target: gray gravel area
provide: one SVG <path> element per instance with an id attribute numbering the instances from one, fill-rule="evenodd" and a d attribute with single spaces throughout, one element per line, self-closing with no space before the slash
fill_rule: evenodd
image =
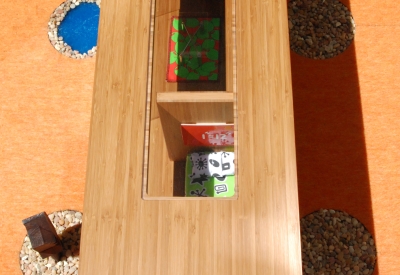
<path id="1" fill-rule="evenodd" d="M 322 209 L 301 219 L 301 238 L 302 254 L 303 274 L 328 275 L 338 274 L 339 275 L 369 275 L 373 273 L 377 258 L 377 253 L 374 240 L 372 236 L 361 222 L 356 219 L 345 212 L 325 209 Z"/>
<path id="2" fill-rule="evenodd" d="M 334 57 L 345 51 L 350 45 L 354 38 L 355 32 L 355 23 L 351 13 L 346 6 L 337 0 L 298 0 L 300 1 L 291 0 L 288 4 L 288 9 L 290 41 L 290 48 L 298 54 L 311 59 L 326 59 Z"/>

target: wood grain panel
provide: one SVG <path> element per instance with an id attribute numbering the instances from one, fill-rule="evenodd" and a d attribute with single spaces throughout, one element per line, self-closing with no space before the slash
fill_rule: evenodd
<path id="1" fill-rule="evenodd" d="M 153 66 L 151 88 L 152 91 L 151 96 L 151 118 L 153 119 L 159 117 L 157 106 L 157 92 L 168 92 L 177 91 L 179 85 L 175 82 L 166 82 L 166 73 L 168 61 L 168 53 L 169 33 L 171 21 L 172 16 L 178 16 L 180 11 L 176 11 L 156 17 L 155 21 L 154 38 L 154 45 Z"/>
<path id="2" fill-rule="evenodd" d="M 194 150 L 192 147 L 184 145 L 181 132 L 181 124 L 186 123 L 233 123 L 233 94 L 225 93 L 193 93 L 193 96 L 183 94 L 183 100 L 188 96 L 188 100 L 181 101 L 174 100 L 173 96 L 177 96 L 178 93 L 167 93 L 168 97 L 164 95 L 166 93 L 160 93 L 161 97 L 158 97 L 158 102 L 160 117 L 163 129 L 165 141 L 170 159 L 176 161 L 186 160 L 185 159 L 190 150 Z"/>
<path id="3" fill-rule="evenodd" d="M 159 109 L 156 102 L 158 97 L 161 101 L 168 100 L 163 93 L 172 100 L 174 93 L 179 90 L 179 96 L 175 96 L 174 100 L 183 101 L 195 99 L 195 94 L 200 92 L 209 91 L 224 92 L 226 86 L 232 87 L 233 80 L 232 67 L 227 68 L 227 65 L 233 63 L 233 37 L 230 33 L 227 35 L 221 30 L 221 45 L 224 45 L 220 49 L 220 77 L 219 81 L 211 82 L 199 82 L 175 83 L 166 81 L 166 64 L 168 64 L 168 50 L 169 30 L 172 16 L 217 16 L 223 19 L 226 15 L 223 9 L 224 3 L 228 10 L 233 10 L 232 1 L 219 2 L 216 7 L 214 1 L 206 0 L 198 1 L 194 4 L 187 0 L 173 1 L 178 3 L 166 3 L 167 1 L 158 4 L 163 7 L 181 6 L 179 10 L 167 9 L 163 13 L 156 12 L 154 20 L 154 46 L 150 45 L 153 50 L 151 68 L 152 73 L 150 77 L 151 83 L 150 92 L 148 96 L 149 103 L 146 109 L 150 114 L 146 127 L 147 131 L 146 136 L 146 140 L 143 187 L 144 189 L 143 196 L 149 196 L 153 198 L 167 198 L 173 195 L 172 185 L 181 186 L 176 180 L 170 181 L 171 175 L 166 178 L 163 176 L 175 174 L 176 164 L 171 163 L 169 156 L 163 154 L 167 149 L 164 140 L 166 139 L 163 131 L 158 131 L 159 127 L 157 118 L 160 118 Z M 178 160 L 183 160 L 191 148 L 183 145 L 180 136 L 180 129 L 177 120 L 173 119 L 168 120 L 169 115 L 167 112 L 162 121 L 172 122 L 172 125 L 164 124 L 168 131 L 169 140 L 168 144 L 172 144 L 170 150 L 173 159 Z M 228 22 L 227 20 L 222 24 L 222 28 L 232 29 L 234 14 L 230 13 Z M 214 98 L 211 93 L 207 93 L 208 101 Z M 229 96 L 229 101 L 235 100 L 235 96 Z M 206 100 L 206 96 L 200 96 L 202 101 Z M 190 94 L 184 91 L 198 91 Z M 191 121 L 199 121 L 192 116 Z M 164 165 L 163 168 L 159 168 L 160 163 Z M 232 73 L 227 76 L 226 72 Z M 225 43 L 228 51 L 225 50 Z M 156 5 L 156 10 L 160 9 Z M 230 118 L 230 123 L 234 120 Z M 152 123 L 157 123 L 154 127 Z M 165 169 L 170 169 L 168 173 Z M 221 95 L 222 98 L 227 96 Z"/>
<path id="4" fill-rule="evenodd" d="M 233 93 L 223 91 L 219 92 L 212 92 L 205 91 L 201 92 L 175 92 L 165 93 L 167 92 L 157 94 L 157 104 L 174 103 L 211 103 L 215 102 L 224 103 L 234 103 L 234 97 Z"/>
<path id="5" fill-rule="evenodd" d="M 141 216 L 136 214 L 142 210 L 140 185 L 143 156 L 145 99 L 146 94 L 149 26 L 150 18 L 150 1 L 135 1 L 117 0 L 102 2 L 99 30 L 91 125 L 87 175 L 87 183 L 85 187 L 85 197 L 80 260 L 82 260 L 79 270 L 79 274 L 143 274 L 138 271 L 139 264 L 143 262 L 139 234 L 150 230 L 142 231 L 140 225 Z"/>
<path id="6" fill-rule="evenodd" d="M 157 196 L 161 197 L 168 196 L 173 196 L 173 180 L 174 162 L 169 158 L 162 127 L 160 118 L 155 118 L 157 119 L 152 120 L 151 127 L 151 133 L 149 145 L 149 156 L 151 156 L 149 163 L 147 179 L 147 187 L 146 193 L 150 196 Z"/>
<path id="7" fill-rule="evenodd" d="M 247 0 L 236 1 L 237 19 L 237 83 L 231 89 L 237 93 L 238 165 L 239 197 L 235 200 L 142 200 L 144 131 L 145 125 L 148 39 L 150 16 L 150 3 L 136 0 L 108 0 L 102 4 L 100 22 L 99 49 L 97 58 L 84 211 L 81 251 L 80 274 L 169 274 L 173 275 L 230 274 L 280 274 L 296 275 L 301 273 L 301 261 L 291 88 L 286 7 L 286 0 L 270 1 L 254 0 L 250 6 Z"/>
<path id="8" fill-rule="evenodd" d="M 293 115 L 293 110 L 286 1 L 253 1 L 250 6 L 246 1 L 238 0 L 236 5 L 237 17 L 237 86 L 238 132 L 237 157 L 239 161 L 238 168 L 238 182 L 245 181 L 249 186 L 244 187 L 240 184 L 240 201 L 249 201 L 240 208 L 233 207 L 240 216 L 247 217 L 248 221 L 243 227 L 243 231 L 256 233 L 247 240 L 253 245 L 242 247 L 241 252 L 252 259 L 246 268 L 249 274 L 265 274 L 265 270 L 270 270 L 270 274 L 301 274 L 301 265 L 296 167 Z M 244 243 L 242 232 L 239 230 L 234 233 L 234 238 Z M 235 263 L 238 269 L 245 272 L 243 264 Z"/>
<path id="9" fill-rule="evenodd" d="M 181 4 L 180 6 L 180 1 L 158 1 L 155 10 L 155 14 L 157 17 L 160 16 L 173 12 L 175 12 L 179 11 Z"/>

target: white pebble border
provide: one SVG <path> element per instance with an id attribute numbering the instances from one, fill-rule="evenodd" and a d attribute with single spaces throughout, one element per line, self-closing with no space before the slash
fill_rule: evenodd
<path id="1" fill-rule="evenodd" d="M 372 275 L 377 259 L 377 253 L 375 243 L 372 236 L 363 224 L 355 218 L 344 212 L 331 209 L 320 209 L 320 210 L 310 214 L 301 219 L 301 238 L 302 254 L 303 274 L 324 275 L 329 275 L 333 274 L 342 275 Z"/>
<path id="2" fill-rule="evenodd" d="M 60 5 L 52 14 L 49 21 L 48 26 L 48 36 L 51 43 L 56 50 L 62 54 L 68 57 L 75 59 L 82 59 L 94 56 L 97 50 L 97 46 L 95 46 L 86 53 L 81 53 L 77 50 L 73 50 L 67 43 L 63 41 L 63 37 L 58 35 L 58 28 L 68 12 L 73 9 L 81 3 L 96 3 L 100 9 L 101 0 L 67 0 Z"/>
<path id="3" fill-rule="evenodd" d="M 37 251 L 33 250 L 30 240 L 28 236 L 25 237 L 20 253 L 20 266 L 21 270 L 24 275 L 35 275 L 48 274 L 55 275 L 59 274 L 66 275 L 77 275 L 79 267 L 79 259 L 80 241 L 82 217 L 82 213 L 71 210 L 60 211 L 54 212 L 48 215 L 58 234 L 61 238 L 63 243 L 63 251 L 60 258 L 58 259 L 51 257 L 45 258 L 43 259 Z"/>

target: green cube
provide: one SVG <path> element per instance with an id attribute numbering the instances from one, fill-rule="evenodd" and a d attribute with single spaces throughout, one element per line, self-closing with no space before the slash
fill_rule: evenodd
<path id="1" fill-rule="evenodd" d="M 185 197 L 230 197 L 234 196 L 235 192 L 235 176 L 231 175 L 219 178 L 200 175 L 200 177 L 194 178 L 189 177 L 192 173 L 192 167 L 193 165 L 189 154 L 186 159 L 185 182 Z"/>

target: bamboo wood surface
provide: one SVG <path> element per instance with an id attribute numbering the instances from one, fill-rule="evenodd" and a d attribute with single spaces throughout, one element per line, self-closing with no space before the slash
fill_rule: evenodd
<path id="1" fill-rule="evenodd" d="M 160 114 L 160 118 L 155 118 L 151 120 L 148 151 L 149 151 L 148 163 L 144 165 L 148 172 L 144 180 L 143 197 L 171 197 L 174 193 L 173 186 L 179 185 L 183 185 L 183 178 L 178 179 L 174 176 L 176 167 L 175 161 L 179 161 L 184 160 L 187 154 L 195 148 L 183 145 L 180 127 L 181 123 L 220 122 L 232 123 L 234 121 L 233 114 L 233 93 L 210 93 L 176 92 L 174 93 L 158 93 L 157 98 L 159 105 L 157 110 Z"/>
<path id="2" fill-rule="evenodd" d="M 177 93 L 158 93 L 157 98 L 158 107 L 164 135 L 161 139 L 165 139 L 169 157 L 172 161 L 184 161 L 192 147 L 184 145 L 181 132 L 181 124 L 188 123 L 234 123 L 233 114 L 233 93 L 217 93 L 213 92 L 197 93 Z M 154 170 L 149 170 L 149 173 L 154 173 Z M 152 158 L 157 158 L 154 154 Z"/>
<path id="3" fill-rule="evenodd" d="M 253 0 L 251 4 L 243 0 L 236 1 L 236 21 L 237 79 L 233 80 L 232 90 L 237 93 L 237 142 L 236 146 L 239 189 L 239 197 L 235 200 L 142 200 L 143 157 L 146 105 L 147 69 L 151 3 L 147 1 L 131 0 L 108 0 L 102 3 L 96 69 L 84 210 L 79 273 L 84 275 L 95 274 L 169 274 L 173 275 L 204 274 L 301 274 L 301 258 L 293 119 L 286 0 L 272 1 Z"/>
<path id="4" fill-rule="evenodd" d="M 157 93 L 157 103 L 181 103 L 186 102 L 197 103 L 195 102 L 202 103 L 222 102 L 227 103 L 227 102 L 234 103 L 234 97 L 233 93 L 223 92 L 209 92 L 206 91 L 202 92 L 183 92 Z"/>
<path id="5" fill-rule="evenodd" d="M 228 10 L 233 10 L 232 1 L 221 1 L 216 7 L 215 2 L 208 0 L 198 0 L 195 5 L 189 0 L 166 0 L 157 4 L 155 8 L 154 31 L 149 37 L 154 37 L 154 43 L 151 68 L 151 84 L 148 90 L 148 96 L 149 100 L 146 111 L 146 126 L 145 152 L 143 186 L 143 197 L 154 199 L 171 198 L 176 194 L 176 190 L 182 189 L 184 177 L 175 177 L 178 173 L 177 166 L 184 170 L 184 166 L 179 166 L 175 161 L 184 159 L 191 148 L 182 144 L 179 122 L 197 122 L 204 121 L 207 116 L 209 122 L 217 121 L 222 122 L 228 117 L 229 122 L 233 122 L 232 115 L 236 117 L 233 110 L 232 105 L 222 104 L 223 108 L 218 112 L 214 111 L 212 104 L 201 105 L 204 115 L 199 111 L 193 112 L 189 105 L 185 104 L 175 105 L 188 112 L 189 117 L 181 113 L 178 119 L 172 117 L 167 110 L 173 110 L 173 105 L 168 104 L 162 108 L 156 103 L 172 99 L 176 102 L 190 102 L 196 99 L 202 101 L 215 99 L 233 102 L 233 106 L 236 106 L 236 97 L 233 93 L 223 95 L 227 87 L 232 91 L 234 77 L 233 72 L 233 36 L 232 31 L 225 35 L 224 29 L 232 30 L 234 26 L 234 13 L 230 12 L 226 19 L 224 7 Z M 171 16 L 219 17 L 221 20 L 219 66 L 219 80 L 210 82 L 166 82 L 166 64 L 168 64 L 169 54 L 167 47 L 170 37 Z M 163 128 L 159 128 L 162 121 Z M 179 90 L 179 96 L 175 93 Z M 160 117 L 160 112 L 164 114 Z M 180 196 L 184 195 L 180 191 Z M 209 117 L 208 113 L 213 114 Z"/>

